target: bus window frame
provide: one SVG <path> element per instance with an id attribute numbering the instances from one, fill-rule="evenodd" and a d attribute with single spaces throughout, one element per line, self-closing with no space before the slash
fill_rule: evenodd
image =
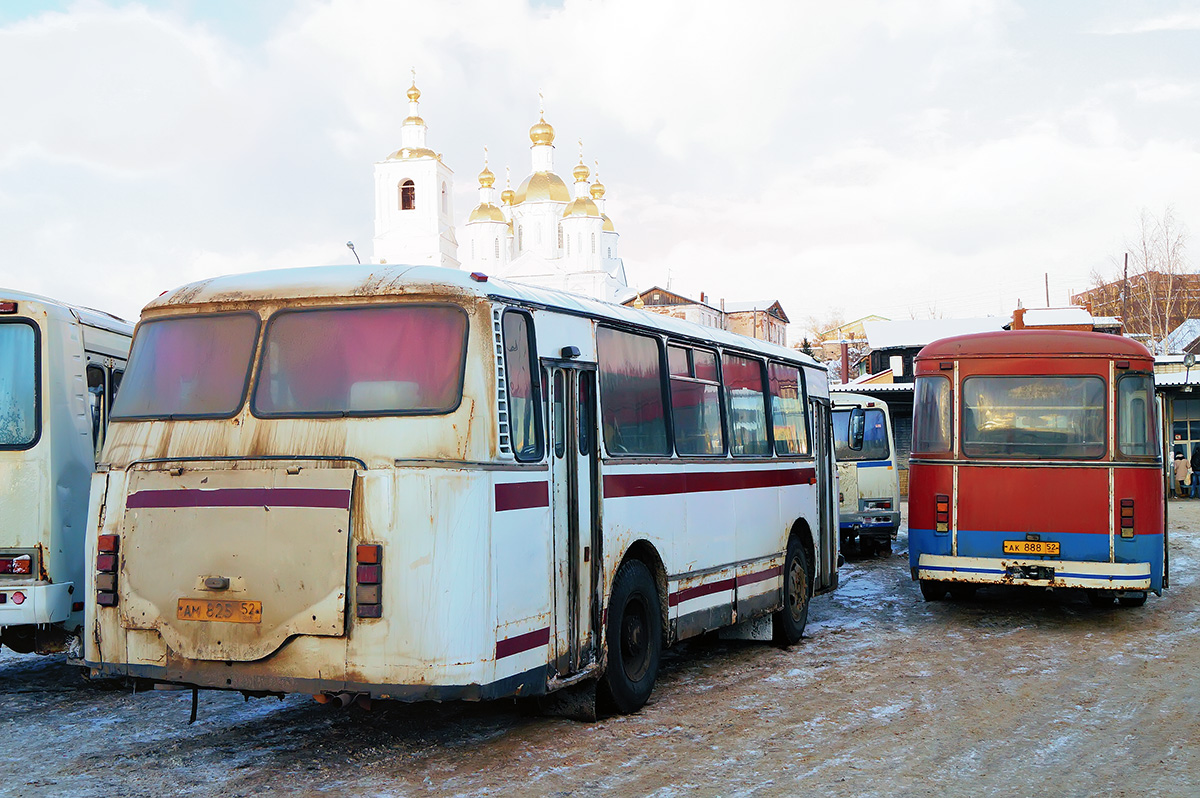
<path id="1" fill-rule="evenodd" d="M 949 387 L 947 394 L 949 422 L 949 439 L 945 448 L 940 450 L 919 450 L 914 447 L 910 451 L 910 457 L 952 459 L 956 456 L 959 432 L 956 417 L 956 384 L 946 373 L 917 373 L 914 378 L 913 416 L 915 429 L 917 391 L 916 380 L 940 380 Z M 915 442 L 915 433 L 913 437 Z"/>
<path id="2" fill-rule="evenodd" d="M 33 329 L 34 369 L 34 429 L 32 437 L 28 443 L 18 444 L 0 444 L 0 451 L 25 451 L 34 448 L 39 442 L 42 436 L 43 428 L 42 418 L 43 410 L 41 332 L 39 325 L 32 319 L 22 317 L 0 320 L 0 324 L 23 324 Z"/>
<path id="3" fill-rule="evenodd" d="M 1114 417 L 1114 444 L 1113 459 L 1132 462 L 1145 463 L 1160 462 L 1163 455 L 1162 450 L 1162 441 L 1158 440 L 1158 445 L 1152 453 L 1147 455 L 1136 455 L 1128 454 L 1123 451 L 1120 436 L 1122 425 L 1122 412 L 1120 400 L 1120 386 L 1122 381 L 1129 377 L 1146 378 L 1150 379 L 1150 404 L 1146 410 L 1150 423 L 1149 428 L 1155 430 L 1158 435 L 1162 434 L 1156 411 L 1154 406 L 1155 394 L 1153 378 L 1153 372 L 1131 370 L 1122 372 L 1116 377 L 1113 389 Z"/>
<path id="4" fill-rule="evenodd" d="M 138 336 L 145 326 L 181 319 L 248 316 L 257 320 L 249 365 L 246 372 L 239 401 L 231 412 L 214 414 L 183 414 L 179 413 L 152 415 L 117 415 L 113 412 L 115 408 L 115 398 L 110 409 L 110 422 L 139 421 L 214 420 L 224 420 L 233 418 L 239 415 L 245 407 L 249 397 L 249 390 L 257 368 L 258 354 L 261 348 L 263 321 L 259 314 L 251 310 L 214 313 L 198 313 L 161 316 L 139 322 L 132 338 L 129 355 L 123 372 L 122 383 L 129 370 L 129 363 L 133 355 Z"/>
<path id="5" fill-rule="evenodd" d="M 960 392 L 957 405 L 959 412 L 956 427 L 959 438 L 957 446 L 961 458 L 966 460 L 1031 462 L 1044 461 L 1054 462 L 1101 461 L 1110 459 L 1109 437 L 1110 433 L 1110 393 L 1112 389 L 1106 376 L 1092 372 L 1070 373 L 1059 373 L 971 373 L 962 377 L 959 381 L 958 387 Z M 1009 453 L 1001 455 L 985 455 L 973 454 L 966 452 L 965 423 L 967 408 L 965 404 L 967 382 L 976 378 L 1023 379 L 1070 378 L 1093 379 L 1101 381 L 1103 402 L 1101 415 L 1103 423 L 1101 439 L 1104 447 L 1099 454 L 1092 456 L 1074 456 L 1066 457 L 1059 455 L 1047 457 L 1021 456 Z"/>
<path id="6" fill-rule="evenodd" d="M 729 444 L 728 426 L 723 375 L 722 353 L 718 347 L 702 346 L 667 337 L 664 349 L 667 365 L 666 384 L 669 413 L 672 452 L 676 458 L 683 459 L 697 458 L 707 460 L 728 458 L 731 452 Z M 674 407 L 674 396 L 671 384 L 672 379 L 687 383 L 706 385 L 717 385 L 717 400 L 721 431 L 721 448 L 720 452 L 704 453 L 679 453 L 675 426 Z M 695 373 L 695 351 L 698 349 L 713 356 L 715 360 L 716 382 L 687 375 L 674 375 L 670 373 L 670 351 L 672 347 L 686 351 L 687 361 L 690 373 Z"/>
<path id="7" fill-rule="evenodd" d="M 524 317 L 526 324 L 527 345 L 531 359 L 530 366 L 530 380 L 534 413 L 537 454 L 536 458 L 523 458 L 518 456 L 512 429 L 513 420 L 511 386 L 507 347 L 504 347 L 505 395 L 508 408 L 509 440 L 514 460 L 524 464 L 537 464 L 545 461 L 547 452 L 546 427 L 541 394 L 542 370 L 536 343 L 536 334 L 533 316 L 529 311 L 519 308 L 505 307 L 501 314 L 501 330 L 502 346 L 506 341 L 504 322 L 509 313 Z"/>
<path id="8" fill-rule="evenodd" d="M 767 358 L 767 382 L 766 389 L 771 405 L 768 420 L 769 433 L 771 440 L 771 449 L 773 456 L 782 459 L 811 459 L 815 458 L 808 401 L 807 378 L 804 365 L 799 363 L 791 363 L 775 358 Z M 774 409 L 773 405 L 774 395 L 771 391 L 770 382 L 770 367 L 772 363 L 788 368 L 795 368 L 799 375 L 800 398 L 802 402 L 802 415 L 805 426 L 805 451 L 801 453 L 794 453 L 780 454 L 777 450 L 776 439 L 774 435 Z"/>
<path id="9" fill-rule="evenodd" d="M 288 419 L 419 417 L 434 417 L 454 414 L 462 405 L 466 386 L 465 379 L 471 335 L 471 319 L 465 308 L 452 302 L 380 302 L 363 304 L 328 304 L 298 308 L 281 308 L 271 313 L 260 330 L 256 354 L 251 370 L 253 377 L 253 387 L 249 395 L 249 412 L 254 418 L 265 420 Z M 262 376 L 265 349 L 272 323 L 281 316 L 319 312 L 361 310 L 384 308 L 410 308 L 414 307 L 439 307 L 452 308 L 461 314 L 465 320 L 461 354 L 461 365 L 458 377 L 458 396 L 454 405 L 446 409 L 430 410 L 362 411 L 259 413 L 255 399 Z"/>
<path id="10" fill-rule="evenodd" d="M 669 363 L 667 354 L 668 336 L 660 332 L 637 327 L 605 323 L 595 324 L 593 335 L 596 342 L 596 385 L 597 399 L 595 413 L 600 426 L 599 439 L 602 443 L 604 458 L 619 458 L 623 460 L 660 461 L 678 458 L 675 447 L 674 422 L 669 393 Z M 664 452 L 649 453 L 643 452 L 616 452 L 611 449 L 604 425 L 605 398 L 601 379 L 605 373 L 599 358 L 599 334 L 602 329 L 651 339 L 656 343 L 659 368 L 659 390 L 665 428 L 666 446 Z"/>
<path id="11" fill-rule="evenodd" d="M 739 460 L 772 459 L 776 458 L 769 378 L 769 372 L 766 365 L 770 357 L 735 349 L 721 348 L 721 359 L 719 363 L 722 393 L 722 403 L 727 404 L 729 389 L 725 382 L 724 365 L 724 357 L 728 355 L 756 362 L 759 366 L 761 393 L 763 400 L 764 424 L 766 443 L 766 451 L 761 453 L 736 453 L 733 449 L 732 429 L 726 431 L 726 447 L 729 457 Z"/>

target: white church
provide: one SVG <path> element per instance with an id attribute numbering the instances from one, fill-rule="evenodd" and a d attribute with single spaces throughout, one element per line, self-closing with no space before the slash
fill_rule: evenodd
<path id="1" fill-rule="evenodd" d="M 555 129 L 542 117 L 530 128 L 531 172 L 514 191 L 507 187 L 497 195 L 496 179 L 486 162 L 478 177 L 479 203 L 471 212 L 457 237 L 454 218 L 453 172 L 426 143 L 427 128 L 419 113 L 420 92 L 414 83 L 407 93 L 410 113 L 403 123 L 400 148 L 375 165 L 375 226 L 373 262 L 441 265 L 516 280 L 528 284 L 558 289 L 617 303 L 636 296 L 628 284 L 618 250 L 619 235 L 605 211 L 605 187 L 581 160 L 573 170 L 573 191 L 554 171 Z"/>

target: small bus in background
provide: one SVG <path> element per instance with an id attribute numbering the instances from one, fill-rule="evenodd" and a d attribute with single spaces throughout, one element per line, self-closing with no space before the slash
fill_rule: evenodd
<path id="1" fill-rule="evenodd" d="M 444 268 L 376 265 L 282 270 L 217 278 L 170 291 L 145 307 L 91 497 L 86 664 L 96 673 L 263 695 L 300 691 L 326 701 L 477 699 L 571 694 L 595 708 L 597 694 L 618 712 L 636 711 L 649 697 L 665 645 L 746 620 L 766 625 L 757 632 L 785 646 L 801 639 L 811 597 L 836 587 L 838 558 L 827 372 L 813 360 L 783 347 L 639 310 Z"/>
<path id="2" fill-rule="evenodd" d="M 0 644 L 22 653 L 67 651 L 84 621 L 84 541 L 90 477 L 104 439 L 109 410 L 123 374 L 133 326 L 111 315 L 12 290 L 0 289 Z"/>
<path id="3" fill-rule="evenodd" d="M 830 396 L 833 409 L 833 424 L 840 498 L 839 509 L 841 547 L 844 552 L 856 548 L 862 554 L 890 553 L 900 522 L 900 498 L 899 477 L 890 416 L 886 403 L 873 397 L 854 393 L 832 392 Z M 856 449 L 851 446 L 851 427 L 858 423 L 862 424 L 862 445 Z M 860 413 L 861 423 L 851 420 Z"/>
<path id="4" fill-rule="evenodd" d="M 1019 330 L 951 337 L 926 345 L 915 358 L 914 426 L 908 503 L 910 568 L 926 600 L 970 596 L 978 586 L 999 585 L 1083 589 L 1095 605 L 1142 606 L 1149 591 L 1158 594 L 1170 584 L 1162 470 L 1163 466 L 1153 378 L 1153 356 L 1143 345 L 1123 337 L 1092 332 Z"/>

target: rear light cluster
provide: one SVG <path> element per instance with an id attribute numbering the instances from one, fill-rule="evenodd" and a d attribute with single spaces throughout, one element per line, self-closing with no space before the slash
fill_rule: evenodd
<path id="1" fill-rule="evenodd" d="M 96 602 L 99 606 L 108 607 L 117 606 L 117 578 L 119 546 L 119 539 L 117 535 L 108 534 L 98 536 L 95 583 L 96 587 Z"/>
<path id="2" fill-rule="evenodd" d="M 11 602 L 14 604 L 19 605 L 23 604 L 26 598 L 25 594 L 21 591 L 16 591 L 11 594 Z M 10 595 L 0 592 L 0 604 L 8 603 Z"/>
<path id="3" fill-rule="evenodd" d="M 1123 538 L 1134 538 L 1134 501 L 1131 499 L 1121 499 L 1121 527 L 1120 536 Z"/>
<path id="4" fill-rule="evenodd" d="M 949 496 L 940 494 L 936 496 L 936 532 L 949 532 Z"/>
<path id="5" fill-rule="evenodd" d="M 380 618 L 382 614 L 381 593 L 381 574 L 382 546 L 377 544 L 361 544 L 356 546 L 356 613 L 358 618 Z"/>
<path id="6" fill-rule="evenodd" d="M 865 503 L 865 510 L 890 510 L 892 507 L 892 501 L 889 499 L 877 499 L 875 500 L 867 500 Z"/>
<path id="7" fill-rule="evenodd" d="M 0 558 L 0 574 L 8 574 L 27 575 L 32 573 L 32 557 L 28 554 Z"/>

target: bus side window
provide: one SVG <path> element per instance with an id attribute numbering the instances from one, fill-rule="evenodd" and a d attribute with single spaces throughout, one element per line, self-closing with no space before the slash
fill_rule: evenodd
<path id="1" fill-rule="evenodd" d="M 531 320 L 527 314 L 513 311 L 505 311 L 502 321 L 506 370 L 509 427 L 513 453 L 516 459 L 523 462 L 540 461 L 543 455 L 542 418 L 536 388 L 537 360 Z"/>
<path id="2" fill-rule="evenodd" d="M 782 456 L 808 454 L 807 418 L 803 384 L 799 368 L 772 362 L 768 366 L 772 411 L 772 421 L 776 454 Z"/>
<path id="3" fill-rule="evenodd" d="M 108 399 L 109 403 L 109 407 L 111 407 L 116 398 L 124 373 L 124 369 L 114 369 L 110 372 L 109 383 L 109 394 Z"/>
<path id="4" fill-rule="evenodd" d="M 766 395 L 764 389 L 762 361 L 725 353 L 722 357 L 722 371 L 729 424 L 730 450 L 734 456 L 770 455 L 771 451 L 767 428 Z"/>
<path id="5" fill-rule="evenodd" d="M 86 371 L 92 428 L 92 441 L 97 455 L 101 449 L 103 442 L 103 431 L 107 423 L 108 391 L 106 384 L 104 367 L 97 365 L 88 365 Z"/>
<path id="6" fill-rule="evenodd" d="M 606 452 L 612 454 L 669 455 L 671 450 L 668 436 L 663 386 L 660 341 L 656 338 L 601 326 L 597 330 L 598 376 L 600 392 L 600 409 Z"/>

